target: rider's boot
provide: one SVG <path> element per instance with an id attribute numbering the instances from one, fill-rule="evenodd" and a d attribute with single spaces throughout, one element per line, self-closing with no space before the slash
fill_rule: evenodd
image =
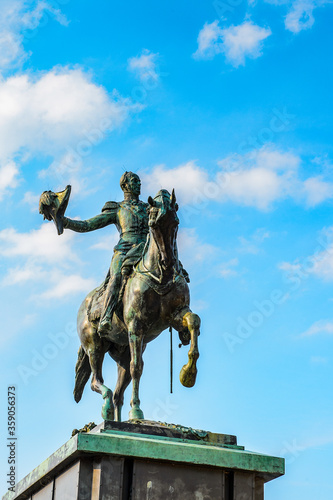
<path id="1" fill-rule="evenodd" d="M 103 336 L 107 335 L 111 328 L 112 324 L 112 317 L 118 301 L 119 291 L 121 284 L 121 276 L 120 274 L 113 277 L 110 281 L 108 287 L 106 291 L 106 298 L 104 303 L 104 307 L 98 329 L 99 336 Z"/>

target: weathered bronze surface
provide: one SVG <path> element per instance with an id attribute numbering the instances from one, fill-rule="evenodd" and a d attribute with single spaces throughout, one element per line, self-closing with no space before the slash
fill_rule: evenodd
<path id="1" fill-rule="evenodd" d="M 44 192 L 41 197 L 40 212 L 48 219 L 56 222 L 58 233 L 62 233 L 62 227 L 80 232 L 92 231 L 115 223 L 121 237 L 115 248 L 109 272 L 102 285 L 90 292 L 81 305 L 78 315 L 78 332 L 81 344 L 78 354 L 74 394 L 75 400 L 79 402 L 86 384 L 92 373 L 91 388 L 103 396 L 102 415 L 104 419 L 121 421 L 124 391 L 132 380 L 132 391 L 130 419 L 144 419 L 139 397 L 139 384 L 143 366 L 142 355 L 148 342 L 152 341 L 164 330 L 171 326 L 178 331 L 181 342 L 185 345 L 190 344 L 187 364 L 181 369 L 180 380 L 185 387 L 194 387 L 197 372 L 196 363 L 199 356 L 198 339 L 200 332 L 200 317 L 191 311 L 188 284 L 189 278 L 178 257 L 176 240 L 179 221 L 177 214 L 178 207 L 174 191 L 170 193 L 162 188 L 153 199 L 148 197 L 148 204 L 139 200 L 141 182 L 136 174 L 127 171 L 121 178 L 120 184 L 124 194 L 124 202 L 106 202 L 101 214 L 85 221 L 72 220 L 64 216 L 70 192 L 69 186 L 61 193 Z M 114 394 L 104 383 L 102 375 L 103 356 L 108 352 L 118 365 L 118 378 Z"/>

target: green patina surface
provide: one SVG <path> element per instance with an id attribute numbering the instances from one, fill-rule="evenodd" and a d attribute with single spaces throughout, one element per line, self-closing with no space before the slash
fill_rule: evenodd
<path id="1" fill-rule="evenodd" d="M 139 434 L 111 431 L 107 431 L 100 434 L 79 434 L 78 439 L 78 448 L 83 451 L 105 453 L 124 456 L 131 456 L 159 460 L 166 460 L 176 462 L 197 464 L 217 467 L 259 472 L 257 473 L 272 475 L 271 479 L 284 474 L 284 459 L 260 454 L 243 450 L 237 446 L 219 447 L 202 443 L 198 443 L 184 439 L 169 438 L 158 436 L 143 436 Z"/>
<path id="2" fill-rule="evenodd" d="M 92 453 L 97 455 L 105 454 L 146 459 L 167 461 L 208 466 L 229 469 L 256 472 L 262 476 L 266 482 L 284 474 L 284 459 L 247 451 L 236 445 L 218 446 L 201 442 L 196 442 L 185 439 L 145 435 L 134 433 L 110 430 L 99 433 L 80 433 L 73 437 L 46 460 L 18 483 L 15 493 L 9 491 L 4 495 L 3 500 L 13 500 L 17 498 L 34 485 L 41 481 L 45 484 L 78 458 Z"/>

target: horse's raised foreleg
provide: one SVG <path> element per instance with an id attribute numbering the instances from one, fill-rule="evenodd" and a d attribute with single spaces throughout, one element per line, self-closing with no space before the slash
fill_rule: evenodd
<path id="1" fill-rule="evenodd" d="M 182 367 L 180 374 L 180 380 L 183 386 L 188 387 L 193 387 L 195 383 L 196 379 L 197 371 L 196 363 L 199 356 L 198 343 L 198 337 L 200 333 L 200 320 L 199 316 L 195 314 L 190 311 L 185 313 L 182 319 L 183 327 L 187 327 L 190 333 L 191 337 L 191 343 L 190 348 L 188 354 L 189 359 L 187 364 Z"/>
<path id="2" fill-rule="evenodd" d="M 143 369 L 143 361 L 142 357 L 143 349 L 143 335 L 141 331 L 136 324 L 135 326 L 131 326 L 128 331 L 129 335 L 129 342 L 131 358 L 130 367 L 130 372 L 132 380 L 132 397 L 130 402 L 131 408 L 129 415 L 129 419 L 143 419 L 144 417 L 142 410 L 140 409 L 139 388 L 139 384 Z"/>
<path id="3" fill-rule="evenodd" d="M 91 368 L 92 372 L 91 387 L 92 390 L 102 395 L 102 396 L 105 401 L 102 407 L 102 418 L 105 420 L 114 420 L 114 410 L 112 398 L 112 391 L 108 387 L 104 385 L 104 382 L 102 374 L 102 366 L 106 350 L 104 346 L 102 340 L 96 332 L 94 339 L 93 346 L 88 350 L 88 354 Z"/>

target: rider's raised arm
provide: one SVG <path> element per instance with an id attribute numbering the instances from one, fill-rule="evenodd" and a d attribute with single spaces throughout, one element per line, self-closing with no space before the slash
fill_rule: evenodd
<path id="1" fill-rule="evenodd" d="M 103 208 L 102 213 L 98 215 L 87 220 L 82 221 L 70 219 L 66 217 L 63 217 L 64 228 L 70 229 L 77 232 L 87 232 L 96 230 L 104 227 L 110 224 L 115 224 L 117 221 L 117 217 L 118 203 L 114 202 L 107 202 Z"/>

